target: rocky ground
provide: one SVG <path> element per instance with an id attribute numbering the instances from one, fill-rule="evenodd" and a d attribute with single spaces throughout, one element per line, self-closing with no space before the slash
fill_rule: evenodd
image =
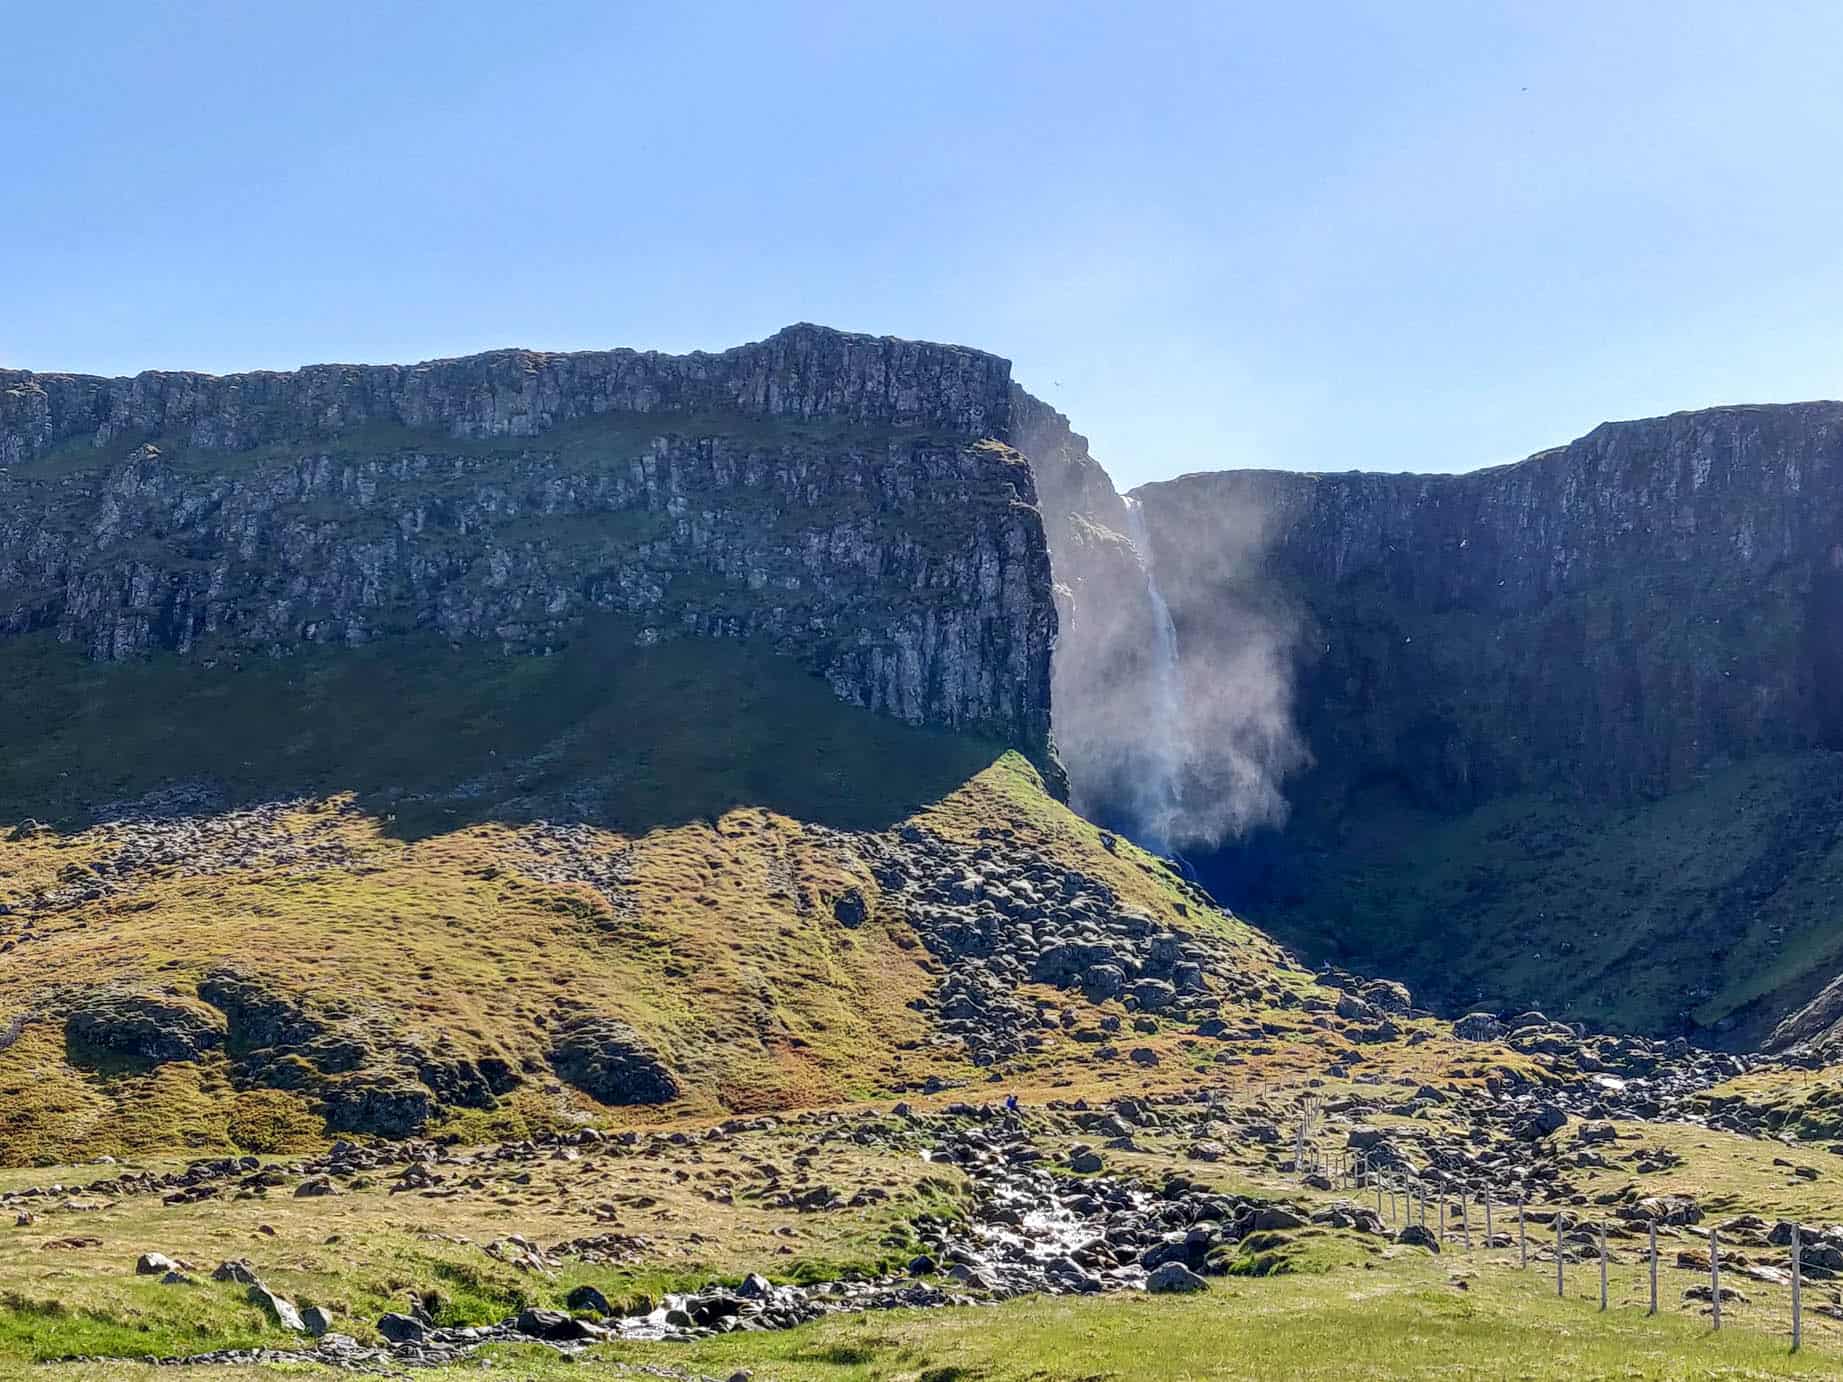
<path id="1" fill-rule="evenodd" d="M 1156 859 L 1066 813 L 1019 764 L 884 830 L 852 830 L 748 812 L 635 839 L 583 824 L 506 823 L 404 843 L 344 798 L 237 806 L 183 793 L 140 801 L 71 836 L 22 825 L 6 892 L 5 938 L 58 963 L 13 971 L 0 1048 L 72 1080 L 32 1106 L 34 1077 L 8 1085 L 10 1120 L 51 1122 L 68 1091 L 116 1098 L 91 1127 L 132 1126 L 105 1159 L 0 1172 L 0 1362 L 149 1357 L 188 1367 L 288 1364 L 377 1372 L 472 1367 L 515 1350 L 692 1376 L 724 1341 L 804 1337 L 861 1319 L 955 1319 L 1047 1302 L 1211 1301 L 1233 1283 L 1356 1272 L 1470 1292 L 1479 1270 L 1503 1268 L 1520 1222 L 1533 1260 L 1592 1264 L 1604 1233 L 1614 1271 L 1632 1270 L 1655 1224 L 1679 1315 L 1706 1310 L 1708 1232 L 1720 1234 L 1733 1315 L 1770 1322 L 1783 1292 L 1792 1225 L 1799 1225 L 1813 1330 L 1829 1330 L 1843 1254 L 1843 1140 L 1812 1064 L 1589 1030 L 1536 1012 L 1433 1013 L 1399 982 L 1299 964 Z M 823 1057 L 869 1092 L 848 1096 L 810 1079 Z M 759 1065 L 735 1065 L 738 1050 L 771 1035 Z"/>
<path id="2" fill-rule="evenodd" d="M 1749 1212 L 1721 1193 L 1719 1211 L 1685 1189 L 1683 1133 L 1715 1135 L 1788 1183 L 1831 1194 L 1843 1167 L 1830 1151 L 1782 1156 L 1731 1106 L 1711 1115 L 1697 1097 L 1742 1065 L 1738 1058 L 1627 1038 L 1590 1037 L 1528 1014 L 1489 1033 L 1479 1014 L 1454 1023 L 1464 1037 L 1438 1036 L 1399 987 L 1328 975 L 1364 1023 L 1396 1004 L 1413 1032 L 1382 1047 L 1411 1049 L 1491 1036 L 1537 1057 L 1532 1076 L 1483 1060 L 1433 1084 L 1373 1072 L 1257 1090 L 1217 1078 L 1190 1088 L 1098 1098 L 971 1102 L 806 1113 L 640 1133 L 577 1132 L 482 1148 L 413 1141 L 336 1144 L 322 1155 L 290 1160 L 219 1156 L 161 1170 L 105 1168 L 62 1181 L 19 1180 L 0 1194 L 0 1210 L 50 1254 L 102 1248 L 85 1218 L 119 1220 L 127 1208 L 144 1239 L 132 1270 L 173 1292 L 232 1291 L 267 1321 L 273 1344 L 160 1355 L 166 1363 L 310 1362 L 364 1372 L 450 1365 L 490 1346 L 539 1343 L 569 1357 L 616 1341 L 687 1342 L 728 1333 L 786 1330 L 852 1312 L 962 1308 L 1031 1296 L 1201 1292 L 1214 1277 L 1284 1271 L 1290 1255 L 1326 1239 L 1356 1244 L 1359 1255 L 1447 1251 L 1508 1246 L 1517 1205 L 1533 1227 L 1564 1221 L 1560 1250 L 1569 1263 L 1594 1259 L 1602 1224 L 1622 1262 L 1657 1224 L 1675 1269 L 1706 1268 L 1706 1231 L 1719 1228 L 1741 1306 L 1748 1283 L 1782 1287 L 1791 1224 L 1770 1192 Z M 278 1199 L 311 1209 L 369 1199 L 422 1207 L 506 1198 L 541 1177 L 607 1177 L 612 1185 L 689 1181 L 714 1212 L 749 1204 L 784 1224 L 874 1212 L 903 1198 L 868 1175 L 851 1185 L 811 1174 L 842 1153 L 941 1169 L 959 1188 L 945 1209 L 907 1210 L 885 1230 L 881 1265 L 791 1280 L 775 1261 L 657 1293 L 618 1290 L 613 1282 L 664 1257 L 673 1214 L 636 1189 L 568 1205 L 602 1230 L 547 1237 L 538 1224 L 473 1244 L 471 1249 L 530 1285 L 519 1308 L 494 1318 L 458 1321 L 435 1286 L 407 1288 L 391 1308 L 357 1319 L 275 1284 L 265 1256 L 288 1255 L 274 1228 L 258 1227 L 253 1251 L 214 1263 L 189 1260 L 160 1241 L 162 1214 L 213 1204 L 256 1216 Z M 1803 1266 L 1815 1285 L 1843 1271 L 1843 1224 L 1804 1223 Z M 1843 1303 L 1825 1290 L 1810 1308 L 1843 1319 Z M 1557 1251 L 1548 1229 L 1530 1234 L 1536 1260 Z M 586 1264 L 616 1273 L 601 1287 L 574 1275 Z M 1496 1205 L 1495 1237 L 1486 1239 L 1482 1204 Z M 1422 1197 L 1404 1216 L 1397 1191 Z M 1055 937 L 1038 954 L 1072 943 Z"/>

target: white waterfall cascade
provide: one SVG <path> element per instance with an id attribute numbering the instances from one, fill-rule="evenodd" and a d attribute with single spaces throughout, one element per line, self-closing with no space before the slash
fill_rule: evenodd
<path id="1" fill-rule="evenodd" d="M 1128 495 L 1125 500 L 1129 538 L 1140 556 L 1154 619 L 1156 664 L 1153 682 L 1153 723 L 1146 726 L 1147 776 L 1136 793 L 1135 810 L 1139 820 L 1140 844 L 1161 854 L 1170 854 L 1181 811 L 1186 738 L 1183 688 L 1178 660 L 1179 652 L 1175 625 L 1158 583 L 1149 538 L 1140 501 Z"/>

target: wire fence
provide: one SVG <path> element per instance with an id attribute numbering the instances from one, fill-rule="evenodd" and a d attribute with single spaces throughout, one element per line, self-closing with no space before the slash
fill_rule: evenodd
<path id="1" fill-rule="evenodd" d="M 1572 1212 L 1569 1206 L 1529 1205 L 1522 1195 L 1506 1196 L 1436 1183 L 1403 1165 L 1373 1162 L 1369 1152 L 1345 1147 L 1326 1154 L 1316 1140 L 1323 1127 L 1323 1104 L 1313 1100 L 1306 1108 L 1295 1144 L 1295 1175 L 1303 1182 L 1316 1176 L 1365 1207 L 1373 1195 L 1375 1213 L 1387 1229 L 1416 1230 L 1426 1245 L 1445 1253 L 1453 1242 L 1469 1254 L 1473 1249 L 1474 1213 L 1482 1220 L 1483 1244 L 1487 1251 L 1512 1247 L 1508 1223 L 1513 1214 L 1519 1270 L 1527 1270 L 1532 1259 L 1531 1224 L 1552 1223 L 1556 1296 L 1566 1297 L 1569 1241 L 1597 1260 L 1599 1310 L 1608 1310 L 1608 1255 L 1606 1219 Z M 1799 1225 L 1792 1223 L 1784 1277 L 1790 1293 L 1792 1351 L 1803 1348 L 1803 1248 Z M 1719 1230 L 1711 1227 L 1706 1234 L 1709 1305 L 1713 1330 L 1722 1329 L 1722 1260 Z M 1659 1314 L 1658 1221 L 1645 1220 L 1648 1297 L 1647 1317 Z M 1506 1223 L 1505 1233 L 1497 1233 L 1498 1222 Z"/>

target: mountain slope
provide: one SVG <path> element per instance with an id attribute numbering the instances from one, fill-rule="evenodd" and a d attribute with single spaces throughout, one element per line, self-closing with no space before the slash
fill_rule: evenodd
<path id="1" fill-rule="evenodd" d="M 1177 1015 L 1245 978 L 1258 992 L 1287 968 L 1274 946 L 1207 908 L 1171 873 L 1056 804 L 1033 769 L 1001 745 L 904 724 L 843 703 L 794 661 L 744 644 L 683 639 L 641 651 L 609 633 L 542 658 L 416 642 L 214 666 L 168 654 L 149 663 L 96 664 L 35 638 L 0 643 L 7 722 L 32 732 L 0 783 L 9 831 L 0 840 L 0 1021 L 29 1018 L 0 1063 L 0 1156 L 12 1161 L 169 1147 L 263 1150 L 312 1145 L 337 1131 L 511 1133 L 595 1116 L 783 1109 L 972 1080 L 985 1064 L 1016 1072 L 1088 1057 L 1075 1037 L 1144 977 L 1143 1003 Z M 1110 991 L 1066 989 L 1097 956 L 1068 971 L 1032 968 L 1067 930 L 1126 968 Z M 1028 893 L 1030 925 L 1003 919 Z"/>

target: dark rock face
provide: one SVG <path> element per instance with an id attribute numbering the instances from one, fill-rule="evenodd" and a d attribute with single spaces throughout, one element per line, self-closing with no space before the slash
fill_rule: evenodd
<path id="1" fill-rule="evenodd" d="M 437 1111 L 431 1090 L 390 1073 L 364 1071 L 327 1083 L 322 1093 L 328 1130 L 361 1133 L 394 1138 L 411 1137 L 421 1132 Z"/>
<path id="2" fill-rule="evenodd" d="M 201 1003 L 176 995 L 103 991 L 86 995 L 66 1018 L 66 1035 L 72 1042 L 152 1064 L 195 1060 L 224 1045 L 225 1027 L 223 1016 Z"/>
<path id="3" fill-rule="evenodd" d="M 298 1002 L 259 979 L 224 970 L 210 973 L 199 985 L 199 997 L 224 1013 L 228 1024 L 229 1044 L 238 1051 L 260 1051 L 308 1044 L 326 1032 L 325 1024 L 307 1015 Z"/>
<path id="4" fill-rule="evenodd" d="M 363 643 L 418 629 L 538 651 L 567 641 L 586 614 L 627 615 L 643 642 L 681 635 L 762 639 L 805 661 L 846 700 L 904 719 L 984 734 L 1021 748 L 1049 767 L 1049 664 L 1056 628 L 1048 559 L 1028 465 L 1002 443 L 1011 406 L 1007 362 L 975 351 L 797 327 L 722 355 L 500 353 L 410 367 L 326 367 L 224 378 L 164 373 L 119 380 L 0 373 L 0 632 L 50 628 L 104 659 L 217 645 L 278 652 L 306 642 Z"/>
<path id="5" fill-rule="evenodd" d="M 1822 745 L 1836 731 L 1843 616 L 1843 403 L 1721 409 L 1601 427 L 1576 443 L 1507 467 L 1458 476 L 1227 472 L 1147 486 L 1139 493 L 1160 566 L 1202 562 L 1247 512 L 1265 514 L 1269 536 L 1259 576 L 1297 601 L 1306 627 L 1298 706 L 1323 784 L 1388 775 L 1430 809 L 1460 809 L 1519 787 L 1556 785 L 1615 798 L 1655 795 L 1688 786 L 1700 770 L 1722 757 Z M 1208 590 L 1170 597 L 1179 628 L 1208 619 Z"/>
<path id="6" fill-rule="evenodd" d="M 588 1017 L 575 1019 L 562 1028 L 551 1054 L 552 1064 L 561 1078 L 603 1103 L 613 1105 L 661 1104 L 679 1097 L 679 1083 L 655 1052 L 651 1051 L 633 1029 L 614 1019 Z"/>

